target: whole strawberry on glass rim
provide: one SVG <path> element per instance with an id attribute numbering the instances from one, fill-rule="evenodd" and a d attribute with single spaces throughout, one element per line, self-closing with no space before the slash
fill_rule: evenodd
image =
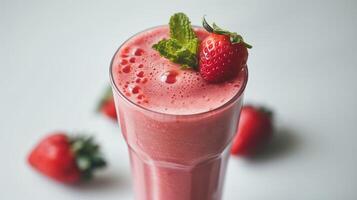
<path id="1" fill-rule="evenodd" d="M 70 184 L 77 183 L 83 180 L 88 180 L 92 177 L 95 170 L 105 167 L 106 163 L 99 150 L 99 146 L 95 144 L 92 137 L 84 136 L 69 136 L 64 132 L 54 132 L 41 140 L 28 156 L 28 163 L 35 169 L 41 173 L 59 182 Z"/>
<path id="2" fill-rule="evenodd" d="M 199 46 L 199 70 L 204 80 L 213 83 L 217 83 L 221 82 L 226 81 L 236 76 L 242 68 L 246 66 L 248 55 L 247 48 L 252 48 L 252 46 L 246 43 L 241 36 L 234 32 L 230 32 L 219 27 L 214 23 L 211 27 L 203 17 L 203 27 L 211 34 L 203 40 Z"/>

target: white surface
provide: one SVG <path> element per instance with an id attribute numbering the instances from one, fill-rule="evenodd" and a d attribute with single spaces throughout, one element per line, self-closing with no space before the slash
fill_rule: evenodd
<path id="1" fill-rule="evenodd" d="M 1 93 L 0 114 L 0 199 L 20 200 L 29 198 L 39 200 L 49 199 L 128 200 L 133 198 L 130 188 L 129 163 L 125 145 L 117 125 L 94 113 L 96 103 L 108 81 L 108 68 L 111 57 L 118 46 L 131 35 L 148 27 L 167 23 L 170 15 L 179 10 L 188 14 L 194 24 L 199 24 L 203 14 L 207 14 L 210 21 L 216 21 L 222 26 L 242 33 L 253 46 L 249 59 L 250 76 L 246 94 L 246 101 L 264 103 L 274 108 L 276 112 L 276 121 L 280 135 L 269 153 L 254 160 L 232 159 L 229 164 L 224 200 L 293 199 L 321 199 L 325 200 L 344 199 L 357 199 L 356 125 L 357 121 L 357 54 L 357 5 L 356 1 L 224 1 L 198 1 L 187 3 L 183 1 L 69 1 L 22 1 L 0 0 L 0 89 Z M 76 187 L 66 187 L 43 178 L 28 167 L 25 161 L 26 154 L 39 138 L 48 132 L 56 129 L 73 130 L 87 130 L 97 133 L 97 138 L 104 146 L 104 150 L 110 163 L 109 169 L 97 175 L 98 179 L 90 184 Z"/>

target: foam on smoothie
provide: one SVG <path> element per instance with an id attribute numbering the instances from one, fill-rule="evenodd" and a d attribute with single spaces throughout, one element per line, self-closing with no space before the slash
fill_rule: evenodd
<path id="1" fill-rule="evenodd" d="M 219 107 L 231 99 L 241 88 L 244 82 L 245 74 L 243 71 L 236 77 L 232 80 L 218 84 L 211 84 L 203 80 L 199 72 L 189 69 L 184 70 L 180 69 L 180 65 L 173 63 L 165 58 L 161 57 L 158 52 L 152 49 L 152 45 L 163 39 L 169 37 L 169 30 L 168 26 L 161 26 L 139 33 L 124 43 L 116 54 L 113 60 L 112 70 L 114 82 L 119 90 L 123 94 L 131 101 L 153 111 L 171 114 L 194 114 L 208 111 Z M 199 40 L 203 40 L 208 34 L 204 29 L 199 28 L 195 28 L 196 35 L 198 36 Z"/>

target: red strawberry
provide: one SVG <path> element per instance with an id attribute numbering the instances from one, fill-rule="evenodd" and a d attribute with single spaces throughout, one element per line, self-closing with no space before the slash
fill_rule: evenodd
<path id="1" fill-rule="evenodd" d="M 203 27 L 211 34 L 204 39 L 201 43 L 199 47 L 199 69 L 202 76 L 205 80 L 212 83 L 216 83 L 225 81 L 230 79 L 237 75 L 240 70 L 245 67 L 247 62 L 248 54 L 247 48 L 251 48 L 251 46 L 243 41 L 242 37 L 236 33 L 232 33 L 222 29 L 213 23 L 213 29 L 204 18 L 203 23 Z"/>
<path id="2" fill-rule="evenodd" d="M 101 112 L 110 118 L 114 120 L 118 119 L 117 118 L 117 115 L 115 107 L 115 103 L 113 98 L 111 98 L 109 99 L 104 102 L 103 103 L 101 107 Z"/>
<path id="3" fill-rule="evenodd" d="M 75 137 L 69 137 L 63 132 L 56 132 L 46 137 L 33 149 L 28 158 L 28 161 L 30 165 L 43 174 L 57 181 L 65 183 L 75 183 L 85 179 L 91 178 L 93 171 L 106 165 L 106 164 L 99 152 L 99 146 L 93 143 L 93 138 L 81 136 Z"/>
<path id="4" fill-rule="evenodd" d="M 254 107 L 250 105 L 245 105 L 247 106 L 243 106 L 241 113 L 238 131 L 233 141 L 231 152 L 232 154 L 243 155 L 245 156 L 254 154 L 255 153 L 270 140 L 273 134 L 272 113 L 266 109 L 262 108 Z"/>
<path id="5" fill-rule="evenodd" d="M 112 91 L 110 87 L 109 86 L 105 94 L 101 100 L 99 106 L 98 110 L 105 115 L 110 118 L 114 120 L 117 120 L 117 116 L 114 99 L 112 93 Z"/>

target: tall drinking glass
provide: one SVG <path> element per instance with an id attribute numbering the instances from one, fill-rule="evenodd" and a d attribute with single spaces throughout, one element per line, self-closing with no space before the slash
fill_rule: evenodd
<path id="1" fill-rule="evenodd" d="M 129 152 L 133 179 L 135 196 L 137 200 L 220 200 L 222 196 L 222 190 L 231 143 L 236 132 L 242 103 L 243 95 L 248 76 L 246 68 L 241 71 L 244 77 L 240 88 L 234 96 L 227 102 L 212 110 L 205 112 L 189 114 L 170 114 L 149 109 L 131 100 L 120 90 L 113 77 L 113 65 L 116 58 L 114 55 L 111 65 L 110 74 L 112 87 L 121 130 L 127 144 Z"/>

